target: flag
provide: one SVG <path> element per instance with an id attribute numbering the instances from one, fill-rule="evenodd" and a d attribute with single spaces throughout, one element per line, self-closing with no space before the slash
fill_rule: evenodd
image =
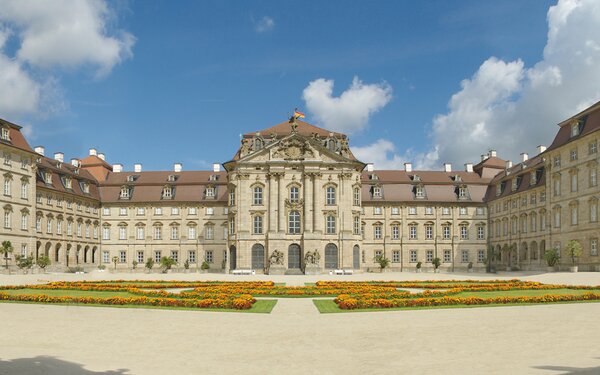
<path id="1" fill-rule="evenodd" d="M 296 109 L 294 112 L 294 118 L 298 119 L 299 118 L 305 118 L 305 117 L 304 113 L 301 112 Z"/>

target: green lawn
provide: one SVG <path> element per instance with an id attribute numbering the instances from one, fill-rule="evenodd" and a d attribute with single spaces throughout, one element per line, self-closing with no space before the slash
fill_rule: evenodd
<path id="1" fill-rule="evenodd" d="M 462 292 L 454 296 L 457 297 L 479 297 L 483 298 L 506 297 L 529 296 L 539 296 L 551 294 L 554 295 L 563 295 L 567 294 L 576 295 L 580 295 L 591 292 L 598 293 L 600 292 L 600 290 L 565 289 L 554 289 L 552 290 L 521 290 L 499 291 L 477 292 Z"/>
<path id="2" fill-rule="evenodd" d="M 127 292 L 111 291 L 94 291 L 72 290 L 62 290 L 34 289 L 9 289 L 7 290 L 0 290 L 2 292 L 13 295 L 19 295 L 23 294 L 30 295 L 40 295 L 57 296 L 80 297 L 95 297 L 99 298 L 122 297 L 138 297 L 138 296 Z"/>

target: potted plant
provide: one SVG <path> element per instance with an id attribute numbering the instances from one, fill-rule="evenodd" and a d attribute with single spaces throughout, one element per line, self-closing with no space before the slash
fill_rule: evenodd
<path id="1" fill-rule="evenodd" d="M 145 263 L 145 268 L 147 269 L 147 273 L 151 273 L 151 271 L 155 263 L 153 259 L 149 257 Z"/>
<path id="2" fill-rule="evenodd" d="M 206 260 L 202 262 L 201 267 L 201 272 L 203 273 L 207 273 L 210 268 L 210 265 Z"/>
<path id="3" fill-rule="evenodd" d="M 106 267 L 104 264 L 100 264 L 99 266 L 98 264 L 98 268 L 97 266 L 99 272 L 104 272 L 104 271 Z"/>
<path id="4" fill-rule="evenodd" d="M 170 273 L 172 266 L 176 265 L 178 263 L 171 257 L 163 257 L 165 258 L 161 258 L 161 263 L 160 261 L 161 266 L 163 269 L 163 273 Z"/>
<path id="5" fill-rule="evenodd" d="M 473 262 L 469 262 L 467 268 L 468 268 L 468 272 L 471 273 L 475 272 L 473 270 Z"/>
<path id="6" fill-rule="evenodd" d="M 138 263 L 136 260 L 133 260 L 132 263 L 132 269 L 135 271 L 137 269 Z"/>
<path id="7" fill-rule="evenodd" d="M 185 271 L 183 272 L 188 273 L 189 273 L 189 271 L 190 265 L 189 260 L 186 260 L 184 263 L 184 267 Z"/>
<path id="8" fill-rule="evenodd" d="M 11 242 L 12 241 L 3 241 L 1 246 L 0 249 L 0 254 L 3 254 L 5 262 L 5 266 L 6 270 L 8 270 L 8 266 L 9 254 L 13 252 L 13 248 Z"/>
<path id="9" fill-rule="evenodd" d="M 432 264 L 434 267 L 434 273 L 438 273 L 440 272 L 439 268 L 441 264 L 441 259 L 438 257 L 437 257 L 432 260 Z"/>
<path id="10" fill-rule="evenodd" d="M 383 255 L 379 255 L 374 258 L 374 261 L 379 264 L 380 269 L 380 273 L 381 272 L 390 265 L 390 260 Z"/>
<path id="11" fill-rule="evenodd" d="M 115 271 L 117 266 L 118 260 L 119 260 L 117 256 L 113 256 L 112 259 L 112 261 L 114 265 L 114 269 Z"/>
<path id="12" fill-rule="evenodd" d="M 41 271 L 45 273 L 45 269 L 51 262 L 49 257 L 45 255 L 40 255 L 42 256 L 39 256 L 36 262 L 36 265 L 43 270 Z"/>
<path id="13" fill-rule="evenodd" d="M 421 264 L 421 262 L 417 262 L 416 267 L 416 271 L 417 273 L 421 273 L 422 262 Z"/>
<path id="14" fill-rule="evenodd" d="M 578 267 L 576 263 L 579 257 L 583 254 L 583 250 L 581 245 L 579 241 L 575 240 L 570 240 L 567 244 L 565 249 L 568 255 L 571 259 L 572 261 L 572 265 L 570 268 L 570 272 L 578 272 Z"/>
<path id="15" fill-rule="evenodd" d="M 15 258 L 19 269 L 23 270 L 23 273 L 26 274 L 28 273 L 29 269 L 31 269 L 33 265 L 33 257 L 29 256 L 28 257 L 19 255 L 18 254 Z"/>
<path id="16" fill-rule="evenodd" d="M 555 267 L 558 262 L 560 258 L 560 256 L 558 250 L 559 249 L 554 248 L 546 250 L 543 256 L 547 263 L 547 272 L 553 272 L 555 269 Z"/>

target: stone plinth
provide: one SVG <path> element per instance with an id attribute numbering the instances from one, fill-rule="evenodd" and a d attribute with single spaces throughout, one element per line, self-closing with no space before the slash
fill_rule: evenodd
<path id="1" fill-rule="evenodd" d="M 271 265 L 269 268 L 269 275 L 284 275 L 286 270 L 285 266 L 283 265 Z"/>
<path id="2" fill-rule="evenodd" d="M 306 264 L 305 269 L 305 275 L 320 275 L 322 272 L 322 270 L 320 266 L 316 264 Z"/>

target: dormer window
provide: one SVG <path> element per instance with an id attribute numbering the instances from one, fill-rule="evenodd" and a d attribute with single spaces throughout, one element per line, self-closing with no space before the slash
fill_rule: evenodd
<path id="1" fill-rule="evenodd" d="M 374 186 L 372 191 L 373 197 L 374 198 L 382 198 L 382 188 L 378 186 Z"/>
<path id="2" fill-rule="evenodd" d="M 63 184 L 66 189 L 72 189 L 72 179 L 69 177 L 63 177 L 62 180 Z"/>
<path id="3" fill-rule="evenodd" d="M 176 176 L 174 175 L 169 175 L 167 180 L 170 182 L 174 182 L 176 180 Z"/>
<path id="4" fill-rule="evenodd" d="M 44 172 L 44 180 L 46 184 L 52 184 L 52 174 L 49 172 Z"/>
<path id="5" fill-rule="evenodd" d="M 466 186 L 459 186 L 457 190 L 458 194 L 458 199 L 467 199 L 468 197 L 468 190 Z"/>
<path id="6" fill-rule="evenodd" d="M 87 194 L 89 194 L 89 183 L 85 182 L 80 182 L 80 186 L 82 191 Z"/>
<path id="7" fill-rule="evenodd" d="M 254 141 L 254 151 L 257 151 L 263 148 L 264 144 L 262 139 L 260 138 L 255 138 Z"/>
<path id="8" fill-rule="evenodd" d="M 336 141 L 333 139 L 329 139 L 327 142 L 327 148 L 331 151 L 335 151 L 336 149 Z"/>
<path id="9" fill-rule="evenodd" d="M 299 200 L 299 188 L 296 186 L 292 186 L 290 189 L 290 202 L 295 203 L 297 203 Z"/>
<path id="10" fill-rule="evenodd" d="M 580 131 L 580 124 L 578 120 L 577 120 L 573 122 L 571 126 L 571 137 L 575 137 L 575 136 L 579 135 Z"/>
<path id="11" fill-rule="evenodd" d="M 127 178 L 127 182 L 134 182 L 135 180 L 135 176 L 131 175 L 128 175 Z"/>
<path id="12" fill-rule="evenodd" d="M 452 178 L 454 182 L 458 182 L 462 181 L 461 177 L 458 175 L 454 175 Z"/>
<path id="13" fill-rule="evenodd" d="M 9 141 L 10 140 L 9 135 L 9 129 L 4 127 L 1 130 L 1 136 L 0 134 L 1 139 L 5 141 Z"/>
<path id="14" fill-rule="evenodd" d="M 416 185 L 414 189 L 414 193 L 416 198 L 425 198 L 425 190 L 424 186 L 420 185 Z"/>
<path id="15" fill-rule="evenodd" d="M 215 175 L 213 174 L 209 176 L 209 181 L 217 181 L 218 179 L 218 175 Z"/>
<path id="16" fill-rule="evenodd" d="M 212 199 L 215 198 L 215 188 L 211 186 L 210 186 L 206 188 L 206 190 L 205 194 L 206 198 Z"/>
<path id="17" fill-rule="evenodd" d="M 421 181 L 421 180 L 420 176 L 419 176 L 415 174 L 416 175 L 412 175 L 411 178 L 412 181 Z"/>
<path id="18" fill-rule="evenodd" d="M 537 182 L 537 171 L 532 171 L 530 175 L 530 185 L 535 185 Z"/>
<path id="19" fill-rule="evenodd" d="M 162 195 L 162 199 L 172 199 L 173 197 L 173 188 L 170 186 L 166 186 L 163 188 Z"/>
<path id="20" fill-rule="evenodd" d="M 125 186 L 121 187 L 119 198 L 122 199 L 130 199 L 131 197 L 131 188 L 128 186 Z"/>
<path id="21" fill-rule="evenodd" d="M 512 190 L 515 191 L 517 190 L 520 184 L 522 177 L 523 176 L 516 176 L 512 181 Z"/>

